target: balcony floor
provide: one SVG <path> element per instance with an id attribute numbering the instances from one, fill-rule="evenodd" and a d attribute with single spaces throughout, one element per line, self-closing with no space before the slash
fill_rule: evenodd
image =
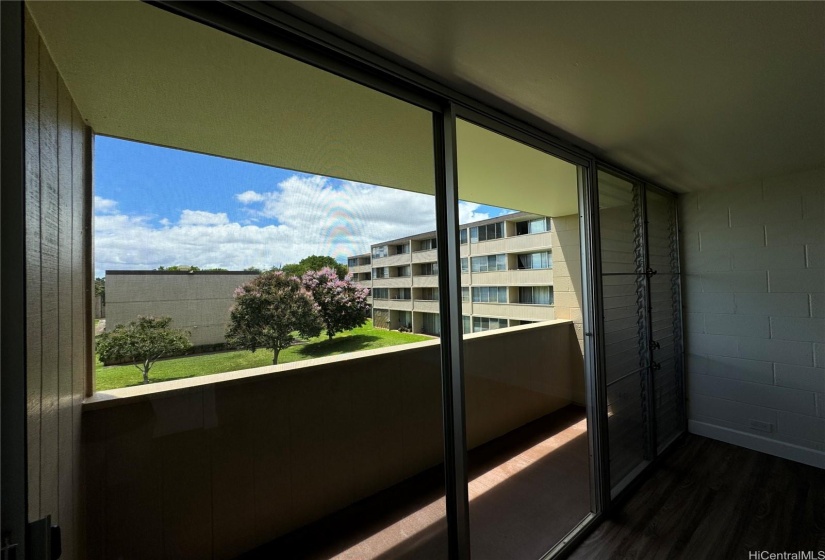
<path id="1" fill-rule="evenodd" d="M 582 407 L 568 406 L 479 447 L 469 453 L 469 492 L 473 559 L 538 558 L 589 513 L 589 475 L 585 412 Z M 430 559 L 446 558 L 446 528 L 442 468 L 429 470 L 264 546 L 243 558 L 340 559 Z"/>

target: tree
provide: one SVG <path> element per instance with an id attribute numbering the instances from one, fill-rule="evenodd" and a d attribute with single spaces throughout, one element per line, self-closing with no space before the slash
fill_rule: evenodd
<path id="1" fill-rule="evenodd" d="M 192 265 L 193 266 L 185 265 L 173 265 L 168 267 L 160 266 L 155 270 L 162 271 L 180 271 L 197 272 L 201 270 L 199 267 Z"/>
<path id="2" fill-rule="evenodd" d="M 182 330 L 170 328 L 171 317 L 148 317 L 140 316 L 136 320 L 125 325 L 119 324 L 110 332 L 106 332 L 98 336 L 96 340 L 96 347 L 98 355 L 104 363 L 109 362 L 131 361 L 143 375 L 143 384 L 149 383 L 149 370 L 159 358 L 178 354 L 192 347 L 189 337 L 189 333 Z"/>
<path id="3" fill-rule="evenodd" d="M 323 327 L 318 314 L 318 308 L 311 296 L 303 287 L 298 278 L 288 276 L 279 271 L 263 273 L 235 290 L 235 301 L 230 313 L 230 319 L 226 334 L 227 343 L 233 346 L 247 349 L 254 352 L 259 348 L 266 348 L 273 351 L 273 364 L 277 364 L 279 353 L 294 343 L 296 333 L 305 338 L 311 338 L 319 335 Z"/>
<path id="4" fill-rule="evenodd" d="M 97 277 L 94 281 L 94 292 L 95 296 L 101 296 L 102 301 L 105 302 L 105 277 L 101 278 Z"/>
<path id="5" fill-rule="evenodd" d="M 284 273 L 301 278 L 309 271 L 319 271 L 325 268 L 330 268 L 335 271 L 339 279 L 344 279 L 348 272 L 347 266 L 339 263 L 332 257 L 325 256 L 312 255 L 301 259 L 298 264 L 286 264 L 281 269 Z"/>
<path id="6" fill-rule="evenodd" d="M 318 271 L 310 271 L 305 274 L 302 279 L 305 289 L 310 292 L 319 309 L 320 316 L 325 326 L 328 338 L 332 339 L 337 333 L 364 325 L 369 316 L 370 308 L 367 298 L 369 294 L 369 290 L 354 284 L 349 274 L 341 280 L 333 269 L 326 267 Z"/>

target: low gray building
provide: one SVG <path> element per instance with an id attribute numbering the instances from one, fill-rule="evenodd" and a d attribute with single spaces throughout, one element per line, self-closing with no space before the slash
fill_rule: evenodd
<path id="1" fill-rule="evenodd" d="M 117 324 L 125 324 L 141 316 L 171 316 L 173 327 L 188 330 L 191 334 L 191 341 L 194 346 L 210 345 L 223 343 L 231 305 L 234 299 L 233 291 L 239 286 L 256 277 L 257 273 L 245 271 L 139 271 L 111 270 L 106 272 L 106 330 L 111 332 Z"/>

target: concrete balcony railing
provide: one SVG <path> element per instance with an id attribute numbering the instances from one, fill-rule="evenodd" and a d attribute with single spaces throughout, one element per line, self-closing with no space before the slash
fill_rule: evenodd
<path id="1" fill-rule="evenodd" d="M 370 264 L 363 264 L 365 265 L 349 266 L 347 271 L 354 274 L 359 273 L 367 273 L 371 272 L 372 268 Z"/>
<path id="2" fill-rule="evenodd" d="M 472 283 L 477 286 L 484 285 L 498 285 L 502 286 L 519 285 L 540 285 L 544 286 L 553 285 L 553 273 L 552 269 L 531 269 L 527 270 L 513 270 L 482 272 L 472 272 Z"/>
<path id="3" fill-rule="evenodd" d="M 551 249 L 553 240 L 551 232 L 544 232 L 540 233 L 509 237 L 475 243 L 471 243 L 469 251 L 471 255 L 496 254 L 501 253 L 524 252 L 546 250 Z"/>
<path id="4" fill-rule="evenodd" d="M 133 558 L 136 550 L 145 550 L 145 539 L 162 535 L 169 557 L 233 557 L 381 491 L 443 462 L 440 353 L 438 340 L 99 393 L 83 404 L 82 427 L 83 495 L 88 530 L 94 533 L 86 558 Z M 467 438 L 471 449 L 568 405 L 583 381 L 581 357 L 571 321 L 561 321 L 466 335 L 464 349 Z M 187 528 L 196 525 L 213 537 L 208 544 Z M 139 530 L 125 519 L 148 520 Z"/>
<path id="5" fill-rule="evenodd" d="M 412 263 L 420 263 L 437 262 L 437 249 L 432 249 L 430 250 L 416 251 L 412 253 Z"/>
<path id="6" fill-rule="evenodd" d="M 522 252 L 534 250 L 548 250 L 552 245 L 552 232 L 543 232 L 541 233 L 529 234 L 505 238 L 505 245 L 507 253 L 517 251 Z"/>
<path id="7" fill-rule="evenodd" d="M 413 311 L 413 300 L 409 299 L 389 299 L 385 300 L 380 300 L 380 303 L 375 305 L 375 307 L 394 310 L 409 311 Z"/>
<path id="8" fill-rule="evenodd" d="M 371 266 L 375 268 L 381 267 L 405 265 L 411 263 L 411 253 L 404 253 L 402 254 L 392 255 L 385 257 L 373 258 Z"/>
<path id="9" fill-rule="evenodd" d="M 508 304 L 488 303 L 472 303 L 472 315 L 500 318 L 534 321 L 545 321 L 555 319 L 555 308 L 551 305 L 517 304 L 512 303 Z"/>
<path id="10" fill-rule="evenodd" d="M 412 287 L 412 277 L 407 276 L 405 277 L 375 278 L 372 281 L 372 287 L 377 288 Z"/>
<path id="11" fill-rule="evenodd" d="M 439 313 L 439 302 L 436 300 L 422 300 L 418 299 L 414 301 L 413 310 L 418 312 Z"/>
<path id="12" fill-rule="evenodd" d="M 413 287 L 438 287 L 438 275 L 417 275 L 413 276 L 412 283 Z"/>

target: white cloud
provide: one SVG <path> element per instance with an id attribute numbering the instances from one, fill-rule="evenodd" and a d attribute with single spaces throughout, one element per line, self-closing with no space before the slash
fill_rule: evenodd
<path id="1" fill-rule="evenodd" d="M 117 211 L 117 202 L 114 200 L 108 199 L 95 195 L 94 198 L 94 211 L 97 215 L 98 213 L 103 214 L 113 213 Z"/>
<path id="2" fill-rule="evenodd" d="M 243 204 L 252 218 L 241 223 L 230 221 L 227 214 L 185 209 L 176 224 L 161 220 L 163 227 L 158 228 L 145 218 L 128 216 L 115 212 L 96 215 L 95 227 L 96 275 L 107 269 L 148 269 L 177 264 L 242 269 L 251 266 L 265 267 L 297 261 L 310 254 L 329 255 L 339 258 L 368 252 L 370 244 L 435 230 L 435 202 L 433 196 L 320 177 L 292 176 L 280 184 L 278 190 L 260 193 L 249 191 L 236 195 L 234 199 Z M 488 219 L 490 215 L 478 211 L 479 204 L 460 202 L 459 213 L 461 222 Z"/>
<path id="3" fill-rule="evenodd" d="M 182 211 L 178 224 L 182 226 L 213 225 L 220 225 L 229 224 L 229 220 L 226 213 L 213 213 L 205 211 L 190 210 L 186 209 Z"/>
<path id="4" fill-rule="evenodd" d="M 264 196 L 251 190 L 249 190 L 242 193 L 236 195 L 236 199 L 243 204 L 249 204 L 255 202 L 260 202 L 264 200 Z"/>

